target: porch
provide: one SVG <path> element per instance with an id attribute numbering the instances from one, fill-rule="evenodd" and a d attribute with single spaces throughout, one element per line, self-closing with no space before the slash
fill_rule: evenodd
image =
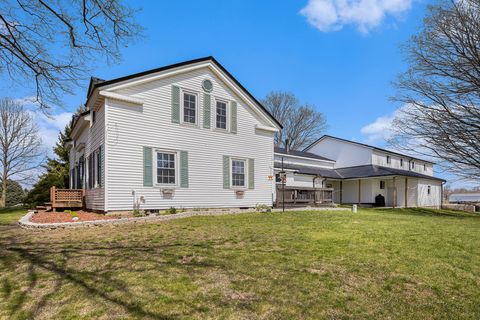
<path id="1" fill-rule="evenodd" d="M 51 211 L 56 212 L 57 208 L 84 208 L 84 189 L 57 189 L 54 185 L 50 189 L 50 202 L 46 203 L 46 207 L 47 211 Z"/>
<path id="2" fill-rule="evenodd" d="M 333 206 L 333 188 L 324 188 L 302 187 L 298 187 L 277 185 L 276 190 L 276 196 L 275 207 L 281 207 L 284 203 L 286 207 L 292 207 L 315 206 Z"/>

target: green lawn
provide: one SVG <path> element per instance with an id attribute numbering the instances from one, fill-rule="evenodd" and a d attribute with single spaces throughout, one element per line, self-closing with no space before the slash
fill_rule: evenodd
<path id="1" fill-rule="evenodd" d="M 35 232 L 22 230 L 7 224 L 20 216 L 21 212 L 0 214 L 0 318 L 9 319 L 53 318 L 62 319 L 123 319 L 127 318 L 176 319 L 408 319 L 480 319 L 480 216 L 460 213 L 420 210 L 360 210 L 358 214 L 347 212 L 308 212 L 264 213 L 188 218 L 163 223 Z"/>
<path id="2" fill-rule="evenodd" d="M 4 209 L 0 209 L 0 226 L 3 226 L 10 225 L 17 222 L 22 216 L 26 214 L 26 210 L 19 208 L 8 208 Z"/>

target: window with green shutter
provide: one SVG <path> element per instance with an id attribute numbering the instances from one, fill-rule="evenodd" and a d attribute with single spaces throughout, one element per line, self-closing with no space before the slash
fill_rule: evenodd
<path id="1" fill-rule="evenodd" d="M 188 188 L 189 184 L 188 171 L 188 152 L 186 151 L 180 151 L 180 187 L 184 188 Z"/>
<path id="2" fill-rule="evenodd" d="M 225 189 L 229 189 L 230 187 L 230 160 L 229 156 L 223 156 L 223 188 Z"/>
<path id="3" fill-rule="evenodd" d="M 230 131 L 233 133 L 237 133 L 237 103 L 234 101 L 233 100 L 230 104 Z"/>
<path id="4" fill-rule="evenodd" d="M 171 121 L 174 123 L 180 123 L 180 89 L 178 86 L 172 85 L 171 100 Z"/>
<path id="5" fill-rule="evenodd" d="M 153 176 L 152 155 L 152 148 L 148 147 L 143 147 L 143 184 L 145 187 L 149 187 L 153 186 Z"/>
<path id="6" fill-rule="evenodd" d="M 250 189 L 254 189 L 255 183 L 255 172 L 254 159 L 248 159 L 248 188 Z"/>
<path id="7" fill-rule="evenodd" d="M 204 94 L 203 97 L 203 127 L 209 129 L 211 126 L 211 95 L 207 94 Z"/>

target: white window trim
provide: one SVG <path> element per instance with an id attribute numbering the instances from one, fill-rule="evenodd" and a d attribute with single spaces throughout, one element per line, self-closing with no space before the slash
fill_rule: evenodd
<path id="1" fill-rule="evenodd" d="M 199 104 L 200 104 L 199 97 L 199 93 L 193 90 L 186 89 L 182 88 L 180 88 L 180 123 L 184 125 L 198 127 L 199 125 L 199 109 L 200 111 Z M 195 123 L 185 122 L 184 119 L 184 93 L 193 95 L 196 97 L 195 114 Z"/>
<path id="2" fill-rule="evenodd" d="M 215 97 L 214 98 L 214 106 L 213 118 L 214 124 L 213 128 L 220 131 L 225 132 L 230 132 L 230 120 L 229 122 L 230 114 L 230 103 L 231 102 L 226 99 Z M 216 114 L 217 116 L 217 101 L 222 102 L 226 104 L 226 129 L 217 127 Z"/>
<path id="3" fill-rule="evenodd" d="M 178 187 L 179 175 L 179 160 L 178 151 L 165 149 L 154 149 L 154 153 L 153 158 L 154 163 L 153 167 L 154 169 L 153 176 L 154 186 L 167 188 Z M 157 168 L 158 170 L 157 155 L 159 153 L 174 154 L 175 160 L 174 158 L 175 166 L 175 183 L 173 184 L 158 183 L 158 179 Z"/>
<path id="4" fill-rule="evenodd" d="M 390 156 L 388 154 L 386 157 L 386 163 L 390 165 L 391 164 L 391 160 L 392 160 Z"/>
<path id="5" fill-rule="evenodd" d="M 237 157 L 231 157 L 230 160 L 230 187 L 231 189 L 240 190 L 247 190 L 248 188 L 248 160 L 247 158 Z M 244 171 L 245 177 L 244 182 L 244 186 L 234 186 L 233 183 L 233 161 L 243 161 L 245 164 L 244 168 L 245 172 Z"/>

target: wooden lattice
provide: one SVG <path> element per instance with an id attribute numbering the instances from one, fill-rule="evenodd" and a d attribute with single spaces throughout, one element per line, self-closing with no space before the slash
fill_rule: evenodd
<path id="1" fill-rule="evenodd" d="M 50 195 L 51 205 L 54 211 L 58 207 L 81 207 L 83 203 L 84 191 L 81 189 L 57 189 L 54 185 L 50 190 Z"/>

